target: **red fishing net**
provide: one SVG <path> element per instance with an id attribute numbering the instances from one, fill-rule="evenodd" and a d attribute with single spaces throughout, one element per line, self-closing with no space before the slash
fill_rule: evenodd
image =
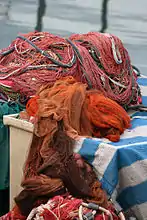
<path id="1" fill-rule="evenodd" d="M 35 206 L 29 214 L 28 217 L 22 216 L 20 213 L 20 211 L 17 206 L 10 212 L 6 215 L 2 217 L 0 217 L 0 220 L 83 220 L 87 219 L 100 220 L 110 220 L 108 219 L 115 220 L 122 220 L 126 218 L 120 218 L 117 214 L 117 209 L 116 211 L 111 203 L 110 202 L 107 208 L 108 209 L 105 209 L 93 203 L 84 203 L 82 199 L 75 198 L 68 194 L 66 194 L 61 196 L 56 196 L 44 203 L 40 203 L 40 205 L 39 206 Z M 92 208 L 96 208 L 96 211 L 89 207 L 85 207 L 89 205 L 94 207 Z"/>
<path id="2" fill-rule="evenodd" d="M 76 78 L 77 80 L 88 84 L 90 88 L 97 88 L 110 98 L 116 101 L 120 104 L 124 106 L 139 104 L 140 100 L 139 98 L 140 92 L 136 80 L 136 76 L 132 68 L 129 56 L 120 39 L 115 36 L 106 34 L 92 32 L 84 35 L 77 34 L 72 36 L 68 39 L 62 38 L 48 33 L 40 32 L 34 32 L 19 36 L 14 40 L 8 48 L 4 49 L 0 52 L 0 70 L 1 74 L 0 79 L 5 86 L 5 92 L 7 92 L 5 80 L 12 81 L 11 89 L 17 93 L 24 94 L 28 97 L 35 94 L 38 88 L 43 84 L 55 82 L 59 78 L 70 75 Z"/>

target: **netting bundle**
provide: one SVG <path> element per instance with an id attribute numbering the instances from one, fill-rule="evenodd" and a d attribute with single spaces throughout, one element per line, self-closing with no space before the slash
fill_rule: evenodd
<path id="1" fill-rule="evenodd" d="M 121 105 L 127 108 L 127 106 L 132 105 L 140 104 L 140 91 L 136 81 L 136 73 L 133 71 L 128 53 L 119 38 L 113 35 L 91 32 L 87 34 L 76 34 L 67 39 L 44 32 L 34 32 L 19 36 L 13 41 L 9 47 L 0 51 L 0 89 L 8 96 L 13 96 L 12 98 L 16 100 L 22 94 L 28 97 L 34 95 L 40 86 L 47 83 L 53 83 L 59 78 L 71 75 L 78 81 L 88 84 L 89 88 L 95 88 L 102 91 L 103 94 L 116 101 Z"/>

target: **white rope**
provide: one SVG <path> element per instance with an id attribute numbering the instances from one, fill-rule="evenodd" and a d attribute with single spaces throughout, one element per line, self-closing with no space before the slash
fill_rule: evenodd
<path id="1" fill-rule="evenodd" d="M 54 207 L 54 202 L 53 202 L 49 200 L 48 203 L 44 204 L 42 204 L 38 207 L 33 209 L 32 210 L 26 220 L 34 220 L 32 219 L 37 220 L 44 220 L 43 216 L 42 219 L 40 215 L 43 213 L 44 209 L 46 209 L 53 214 L 53 216 L 57 219 L 55 220 L 60 220 L 60 218 L 58 218 L 58 216 L 50 209 Z"/>
<path id="2" fill-rule="evenodd" d="M 121 211 L 118 216 L 120 217 L 120 220 L 126 220 L 126 219 L 123 213 Z"/>
<path id="3" fill-rule="evenodd" d="M 83 220 L 83 207 L 81 206 L 87 207 L 85 208 L 89 208 L 88 204 L 86 203 L 82 203 L 82 204 L 79 208 L 79 220 Z M 106 209 L 100 206 L 99 207 L 98 209 L 110 217 L 110 220 L 113 220 L 113 217 L 109 210 Z M 95 215 L 96 213 L 95 209 L 93 212 L 92 210 L 92 214 Z"/>

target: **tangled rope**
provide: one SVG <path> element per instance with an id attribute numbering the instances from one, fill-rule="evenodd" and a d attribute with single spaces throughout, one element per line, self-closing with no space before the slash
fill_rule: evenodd
<path id="1" fill-rule="evenodd" d="M 9 47 L 0 51 L 0 80 L 3 84 L 3 91 L 7 93 L 7 81 L 11 81 L 12 84 L 10 88 L 11 92 L 7 95 L 11 96 L 12 92 L 18 97 L 16 94 L 24 94 L 28 97 L 34 95 L 40 86 L 46 83 L 53 83 L 59 78 L 71 75 L 79 81 L 88 84 L 89 88 L 95 88 L 100 90 L 107 96 L 127 108 L 130 105 L 140 104 L 140 91 L 136 81 L 136 75 L 132 68 L 129 56 L 120 39 L 115 36 L 106 34 L 90 32 L 90 33 L 81 35 L 77 34 L 72 36 L 68 39 L 63 38 L 44 32 L 34 32 L 19 36 L 13 41 Z"/>
<path id="2" fill-rule="evenodd" d="M 109 220 L 107 219 L 116 220 L 122 220 L 115 213 L 115 211 L 110 205 L 109 210 L 101 207 L 91 203 L 89 204 L 85 203 L 80 199 L 73 198 L 72 196 L 68 195 L 66 197 L 61 196 L 57 196 L 48 201 L 46 204 L 43 204 L 38 207 L 33 209 L 27 218 L 27 220 L 38 219 L 36 218 L 41 216 L 42 220 L 49 220 L 47 219 L 54 220 L 63 220 L 67 219 L 68 220 L 77 219 L 82 220 L 86 219 L 88 220 L 92 219 L 99 220 Z M 94 207 L 97 208 L 95 211 Z"/>
<path id="3" fill-rule="evenodd" d="M 94 203 L 86 203 L 81 199 L 72 197 L 72 196 L 67 193 L 64 195 L 56 196 L 50 199 L 46 202 L 43 202 L 33 208 L 27 217 L 21 215 L 19 208 L 16 205 L 13 210 L 4 216 L 0 217 L 0 220 L 11 220 L 9 219 L 18 220 L 41 220 L 39 219 L 46 220 L 77 220 L 85 220 L 85 219 L 89 220 L 93 219 L 98 220 L 125 220 L 125 218 L 122 212 L 115 208 L 111 202 L 109 202 L 109 207 L 108 205 L 107 209 L 100 206 Z"/>

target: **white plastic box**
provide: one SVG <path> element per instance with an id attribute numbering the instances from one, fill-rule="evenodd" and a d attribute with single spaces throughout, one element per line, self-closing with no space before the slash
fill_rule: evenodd
<path id="1" fill-rule="evenodd" d="M 30 123 L 26 121 L 20 119 L 16 119 L 17 115 L 9 115 L 3 117 L 3 123 L 8 126 L 9 126 L 10 138 L 10 210 L 13 208 L 14 204 L 14 200 L 15 196 L 17 196 L 22 189 L 21 187 L 21 183 L 23 174 L 23 168 L 26 157 L 32 140 L 33 130 L 33 124 Z"/>

